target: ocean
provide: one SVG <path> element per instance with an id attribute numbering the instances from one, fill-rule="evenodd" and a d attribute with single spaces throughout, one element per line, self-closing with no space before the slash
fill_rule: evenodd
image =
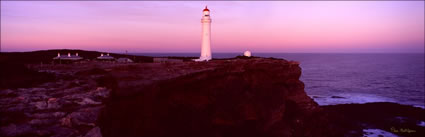
<path id="1" fill-rule="evenodd" d="M 281 58 L 288 60 L 292 60 L 300 62 L 300 66 L 302 69 L 301 81 L 305 82 L 305 90 L 309 96 L 321 105 L 329 105 L 355 103 L 382 102 L 391 102 L 408 105 L 411 105 L 424 108 L 424 102 L 425 100 L 424 93 L 425 82 L 424 54 L 422 53 L 414 54 L 416 53 L 253 53 L 253 56 Z M 141 55 L 158 57 L 165 56 L 174 56 L 197 57 L 200 53 L 135 53 L 135 55 Z M 236 53 L 213 53 L 213 58 L 230 58 L 242 54 Z"/>

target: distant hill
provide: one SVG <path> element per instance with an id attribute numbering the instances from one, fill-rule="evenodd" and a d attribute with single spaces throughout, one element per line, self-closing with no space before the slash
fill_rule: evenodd
<path id="1" fill-rule="evenodd" d="M 4 52 L 0 53 L 0 63 L 28 64 L 39 64 L 41 63 L 46 64 L 51 63 L 53 58 L 57 56 L 58 52 L 62 55 L 66 55 L 66 54 L 70 53 L 74 55 L 77 53 L 82 57 L 85 59 L 94 59 L 99 56 L 100 56 L 101 53 L 105 53 L 106 52 L 90 51 L 81 50 L 61 49 L 55 49 L 53 50 L 44 50 L 28 52 Z M 122 54 L 110 53 L 110 55 L 116 58 L 119 58 L 124 57 L 129 58 L 136 62 L 153 62 L 153 57 L 143 56 L 126 55 Z"/>

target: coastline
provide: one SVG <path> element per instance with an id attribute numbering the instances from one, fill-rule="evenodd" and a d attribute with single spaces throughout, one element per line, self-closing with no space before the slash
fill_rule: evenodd
<path id="1" fill-rule="evenodd" d="M 401 136 L 424 136 L 424 127 L 417 124 L 418 121 L 425 121 L 423 117 L 424 109 L 392 103 L 343 104 L 319 106 L 304 91 L 304 85 L 299 79 L 301 75 L 301 68 L 297 65 L 292 65 L 284 59 L 258 58 L 234 58 L 205 62 L 157 63 L 141 62 L 132 64 L 124 63 L 87 62 L 77 65 L 68 64 L 56 65 L 41 64 L 25 65 L 31 68 L 27 71 L 33 70 L 56 74 L 51 79 L 23 88 L 2 89 L 0 93 L 2 122 L 0 126 L 2 135 L 8 136 L 29 135 L 39 136 L 52 135 L 83 135 L 92 133 L 110 136 L 121 132 L 105 133 L 106 128 L 119 129 L 112 124 L 108 124 L 108 118 L 123 118 L 125 122 L 125 115 L 130 115 L 133 121 L 136 114 L 157 113 L 149 108 L 141 112 L 135 111 L 133 107 L 125 107 L 131 105 L 142 105 L 140 101 L 160 106 L 156 108 L 174 108 L 176 103 L 197 110 L 220 102 L 211 102 L 212 94 L 207 92 L 194 96 L 190 95 L 202 90 L 196 89 L 196 85 L 203 84 L 221 85 L 227 88 L 218 88 L 210 85 L 211 92 L 222 90 L 227 92 L 213 97 L 217 98 L 229 97 L 252 100 L 256 96 L 263 96 L 272 101 L 262 107 L 246 103 L 241 103 L 242 109 L 228 114 L 237 114 L 243 111 L 255 111 L 240 113 L 247 116 L 241 118 L 267 123 L 268 116 L 261 117 L 256 112 L 265 112 L 279 110 L 287 113 L 270 113 L 271 117 L 303 114 L 298 119 L 315 119 L 323 126 L 317 129 L 308 122 L 286 121 L 275 119 L 270 123 L 283 123 L 275 125 L 279 130 L 253 130 L 253 135 L 262 135 L 266 133 L 271 136 L 279 135 L 332 136 L 346 135 L 363 136 L 363 129 L 378 128 Z M 238 124 L 246 125 L 233 120 L 219 117 L 215 121 L 217 125 L 242 128 Z M 231 90 L 225 89 L 235 87 L 241 84 L 260 91 L 274 91 L 270 95 L 255 91 L 243 93 L 247 90 L 243 86 Z M 241 129 L 226 131 L 207 131 L 214 133 L 227 134 L 232 131 L 234 135 L 247 135 L 248 133 L 241 134 Z M 273 97 L 280 94 L 294 96 L 273 101 Z M 254 104 L 262 104 L 269 101 L 259 98 Z M 260 86 L 276 82 L 287 86 L 281 87 L 276 85 Z M 297 127 L 309 132 L 304 133 L 300 131 L 288 132 Z M 140 94 L 140 90 L 149 91 L 149 96 Z M 123 107 L 109 106 L 116 103 L 123 103 Z M 11 72 L 20 73 L 21 69 L 12 68 Z M 217 109 L 227 109 L 225 105 L 218 105 Z M 229 104 L 240 103 L 234 100 L 227 100 Z M 150 135 L 135 132 L 128 135 Z M 30 75 L 46 75 L 29 71 Z M 192 85 L 193 89 L 183 87 L 180 85 Z M 172 130 L 159 126 L 157 130 Z M 200 122 L 210 117 L 199 117 Z M 275 105 L 283 107 L 264 109 Z M 294 108 L 289 105 L 292 101 L 296 104 Z M 181 118 L 186 119 L 191 118 L 181 114 Z M 161 104 L 169 101 L 175 102 L 171 104 Z M 16 65 L 20 60 L 13 60 Z M 24 60 L 22 64 L 26 64 L 28 60 Z M 99 121 L 92 117 L 100 117 Z M 155 102 L 156 98 L 163 101 Z M 123 111 L 128 113 L 113 113 Z M 172 116 L 164 114 L 165 118 Z M 37 126 L 48 128 L 33 128 Z M 286 131 L 280 134 L 276 131 Z M 122 107 L 121 111 L 114 110 Z M 243 81 L 237 84 L 230 83 Z M 160 92 L 161 96 L 154 95 Z M 215 75 L 207 75 L 211 72 Z M 169 114 L 177 114 L 173 111 Z M 54 129 L 60 129 L 56 133 Z M 175 133 L 186 134 L 175 131 Z M 182 131 L 189 130 L 183 128 Z M 197 125 L 201 123 L 193 123 Z M 134 129 L 130 127 L 126 129 Z"/>

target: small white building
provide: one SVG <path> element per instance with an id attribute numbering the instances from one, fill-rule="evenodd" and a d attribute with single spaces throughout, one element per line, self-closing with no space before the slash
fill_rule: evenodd
<path id="1" fill-rule="evenodd" d="M 71 53 L 69 53 L 66 55 L 61 55 L 59 52 L 57 56 L 52 59 L 57 60 L 66 60 L 75 61 L 83 59 L 83 58 L 78 55 L 78 53 L 74 54 L 76 55 L 71 55 Z"/>
<path id="2" fill-rule="evenodd" d="M 97 56 L 97 59 L 102 60 L 114 60 L 115 58 L 109 55 L 109 54 L 108 52 L 105 56 L 102 52 L 101 54 L 98 58 Z"/>
<path id="3" fill-rule="evenodd" d="M 117 62 L 124 63 L 133 63 L 133 60 L 132 60 L 128 58 L 119 58 L 118 57 Z"/>
<path id="4" fill-rule="evenodd" d="M 245 51 L 244 54 L 245 57 L 251 57 L 251 52 L 249 51 Z"/>

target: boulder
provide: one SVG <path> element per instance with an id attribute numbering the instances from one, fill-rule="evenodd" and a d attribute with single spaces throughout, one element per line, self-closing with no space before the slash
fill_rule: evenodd
<path id="1" fill-rule="evenodd" d="M 40 110 L 46 109 L 47 108 L 47 104 L 46 101 L 38 101 L 33 103 L 36 108 Z"/>
<path id="2" fill-rule="evenodd" d="M 92 100 L 93 99 L 87 98 L 85 98 L 81 101 L 76 102 L 81 105 L 96 105 L 103 104 L 101 102 L 97 102 Z"/>
<path id="3" fill-rule="evenodd" d="M 53 119 L 45 118 L 47 119 L 35 119 L 31 120 L 28 122 L 30 125 L 39 126 L 46 125 L 50 125 L 54 123 L 56 121 Z"/>
<path id="4" fill-rule="evenodd" d="M 60 102 L 59 104 L 59 99 L 57 98 L 49 98 L 47 102 L 47 109 L 59 109 L 61 106 Z"/>

